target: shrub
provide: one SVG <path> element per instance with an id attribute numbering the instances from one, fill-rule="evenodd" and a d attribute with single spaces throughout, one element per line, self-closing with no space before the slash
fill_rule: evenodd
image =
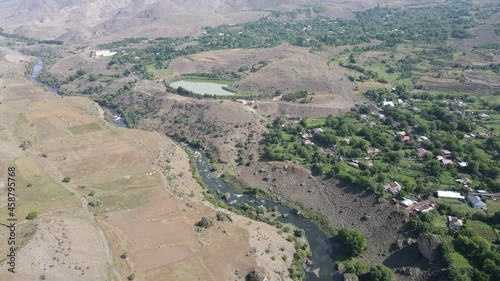
<path id="1" fill-rule="evenodd" d="M 258 267 L 253 270 L 246 276 L 246 280 L 251 281 L 263 281 L 267 279 L 267 273 L 265 269 L 261 267 Z"/>
<path id="2" fill-rule="evenodd" d="M 285 226 L 284 228 L 283 226 L 283 232 L 287 233 L 290 232 L 291 228 L 289 226 Z"/>
<path id="3" fill-rule="evenodd" d="M 297 237 L 303 237 L 305 233 L 306 232 L 302 229 L 295 229 L 294 231 L 294 235 Z"/>
<path id="4" fill-rule="evenodd" d="M 356 230 L 352 230 L 343 228 L 339 231 L 336 238 L 342 245 L 346 247 L 346 249 L 352 256 L 356 256 L 363 252 L 363 251 L 366 247 L 367 244 L 366 239 L 362 233 Z"/>
<path id="5" fill-rule="evenodd" d="M 388 268 L 382 265 L 378 265 L 374 267 L 371 267 L 369 274 L 369 280 L 372 281 L 391 281 L 392 279 L 392 271 Z"/>
<path id="6" fill-rule="evenodd" d="M 94 207 L 98 207 L 102 205 L 103 204 L 102 200 L 91 200 L 89 203 L 90 206 Z"/>
<path id="7" fill-rule="evenodd" d="M 93 196 L 96 194 L 94 193 L 96 192 L 92 191 L 87 195 L 89 196 Z"/>
<path id="8" fill-rule="evenodd" d="M 213 226 L 214 224 L 214 222 L 212 218 L 205 217 L 201 217 L 203 218 L 195 225 L 197 226 L 206 229 Z"/>
<path id="9" fill-rule="evenodd" d="M 128 257 L 128 252 L 126 251 L 124 252 L 123 252 L 121 256 L 120 257 L 120 258 L 125 259 Z"/>
<path id="10" fill-rule="evenodd" d="M 136 277 L 136 273 L 133 273 L 131 274 L 126 278 L 131 281 L 135 279 Z"/>
<path id="11" fill-rule="evenodd" d="M 32 211 L 27 215 L 26 219 L 31 220 L 35 219 L 38 215 L 38 212 L 36 211 Z"/>
<path id="12" fill-rule="evenodd" d="M 63 178 L 62 182 L 67 183 L 69 183 L 71 180 L 71 178 L 67 176 Z"/>
<path id="13" fill-rule="evenodd" d="M 357 260 L 350 260 L 343 263 L 344 268 L 343 272 L 346 273 L 353 273 L 359 276 L 364 274 L 366 270 L 364 265 L 361 261 Z"/>

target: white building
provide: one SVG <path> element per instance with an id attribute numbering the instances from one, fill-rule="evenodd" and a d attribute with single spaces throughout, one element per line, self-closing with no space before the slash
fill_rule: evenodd
<path id="1" fill-rule="evenodd" d="M 459 193 L 460 192 L 448 191 L 437 191 L 437 196 L 438 198 L 453 199 L 464 199 L 466 198 Z"/>
<path id="2" fill-rule="evenodd" d="M 393 102 L 391 101 L 383 101 L 382 105 L 384 106 L 384 107 L 388 105 L 392 107 L 394 107 L 395 106 Z"/>
<path id="3" fill-rule="evenodd" d="M 112 52 L 109 50 L 99 50 L 95 51 L 95 57 L 106 57 L 115 55 L 118 52 Z"/>
<path id="4" fill-rule="evenodd" d="M 415 204 L 416 202 L 410 199 L 404 199 L 404 200 L 400 202 L 400 204 L 406 207 L 409 207 Z"/>

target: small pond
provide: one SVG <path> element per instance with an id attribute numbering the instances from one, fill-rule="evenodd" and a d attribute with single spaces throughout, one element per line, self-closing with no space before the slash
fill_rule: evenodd
<path id="1" fill-rule="evenodd" d="M 171 87 L 176 88 L 182 87 L 183 88 L 194 93 L 202 95 L 206 94 L 211 95 L 230 96 L 235 94 L 222 88 L 229 85 L 223 84 L 211 82 L 199 82 L 180 80 L 170 84 Z"/>

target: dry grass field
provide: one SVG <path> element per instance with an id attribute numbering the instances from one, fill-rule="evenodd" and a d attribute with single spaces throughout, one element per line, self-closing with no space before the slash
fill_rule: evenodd
<path id="1" fill-rule="evenodd" d="M 234 216 L 234 222 L 217 222 L 215 226 L 203 232 L 196 232 L 194 226 L 203 216 L 215 215 L 215 211 L 202 200 L 202 189 L 191 177 L 187 154 L 170 140 L 155 133 L 114 127 L 103 121 L 103 112 L 96 104 L 84 98 L 55 96 L 33 86 L 23 78 L 3 77 L 0 81 L 0 104 L 3 134 L 0 141 L 5 144 L 0 151 L 2 173 L 9 164 L 17 166 L 18 204 L 16 211 L 23 233 L 22 248 L 18 249 L 20 275 L 6 275 L 4 269 L 0 274 L 3 280 L 36 280 L 44 276 L 50 280 L 122 280 L 135 271 L 139 280 L 235 280 L 245 275 L 261 262 L 271 273 L 272 280 L 278 280 L 280 274 L 285 276 L 290 262 L 272 261 L 269 255 L 258 258 L 246 255 L 252 247 L 263 254 L 269 244 L 286 246 L 287 256 L 293 256 L 293 245 L 277 234 L 275 228 L 259 223 L 247 224 L 248 220 Z M 5 191 L 0 193 L 0 220 L 5 221 L 7 213 Z M 175 168 L 163 174 L 162 157 L 168 157 Z M 29 211 L 39 211 L 39 217 L 31 222 L 24 219 Z M 102 206 L 91 207 L 87 204 L 93 200 L 102 200 Z M 119 257 L 126 250 L 130 254 L 126 260 Z M 71 177 L 70 183 L 62 183 L 63 177 Z M 7 249 L 2 243 L 0 250 L 3 256 Z M 8 234 L 2 228 L 0 235 L 2 239 Z M 25 142 L 27 147 L 24 151 L 18 146 Z M 172 194 L 184 195 L 185 201 Z"/>

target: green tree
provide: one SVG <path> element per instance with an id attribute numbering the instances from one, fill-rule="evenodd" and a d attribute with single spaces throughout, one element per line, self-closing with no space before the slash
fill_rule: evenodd
<path id="1" fill-rule="evenodd" d="M 27 215 L 26 219 L 31 220 L 35 219 L 39 215 L 38 211 L 32 211 Z"/>
<path id="2" fill-rule="evenodd" d="M 86 73 L 83 69 L 79 69 L 76 73 L 78 76 L 82 76 L 86 74 Z"/>
<path id="3" fill-rule="evenodd" d="M 344 269 L 344 273 L 353 273 L 359 276 L 363 275 L 364 274 L 366 270 L 364 265 L 361 261 L 357 260 L 350 260 L 343 263 Z"/>
<path id="4" fill-rule="evenodd" d="M 67 183 L 69 183 L 71 180 L 72 179 L 68 176 L 67 176 L 63 178 L 62 182 Z"/>
<path id="5" fill-rule="evenodd" d="M 95 74 L 91 73 L 90 75 L 89 73 L 88 80 L 89 82 L 93 82 L 97 80 L 98 78 Z"/>
<path id="6" fill-rule="evenodd" d="M 369 274 L 369 280 L 372 281 L 391 281 L 393 273 L 390 269 L 382 265 L 376 265 L 375 267 L 371 267 Z"/>
<path id="7" fill-rule="evenodd" d="M 294 231 L 294 235 L 297 237 L 303 237 L 305 233 L 306 232 L 302 229 L 295 229 Z"/>
<path id="8" fill-rule="evenodd" d="M 367 243 L 365 236 L 360 232 L 356 230 L 352 230 L 344 228 L 338 232 L 337 237 L 336 237 L 341 244 L 346 247 L 348 252 L 353 256 L 357 256 L 365 250 Z"/>

